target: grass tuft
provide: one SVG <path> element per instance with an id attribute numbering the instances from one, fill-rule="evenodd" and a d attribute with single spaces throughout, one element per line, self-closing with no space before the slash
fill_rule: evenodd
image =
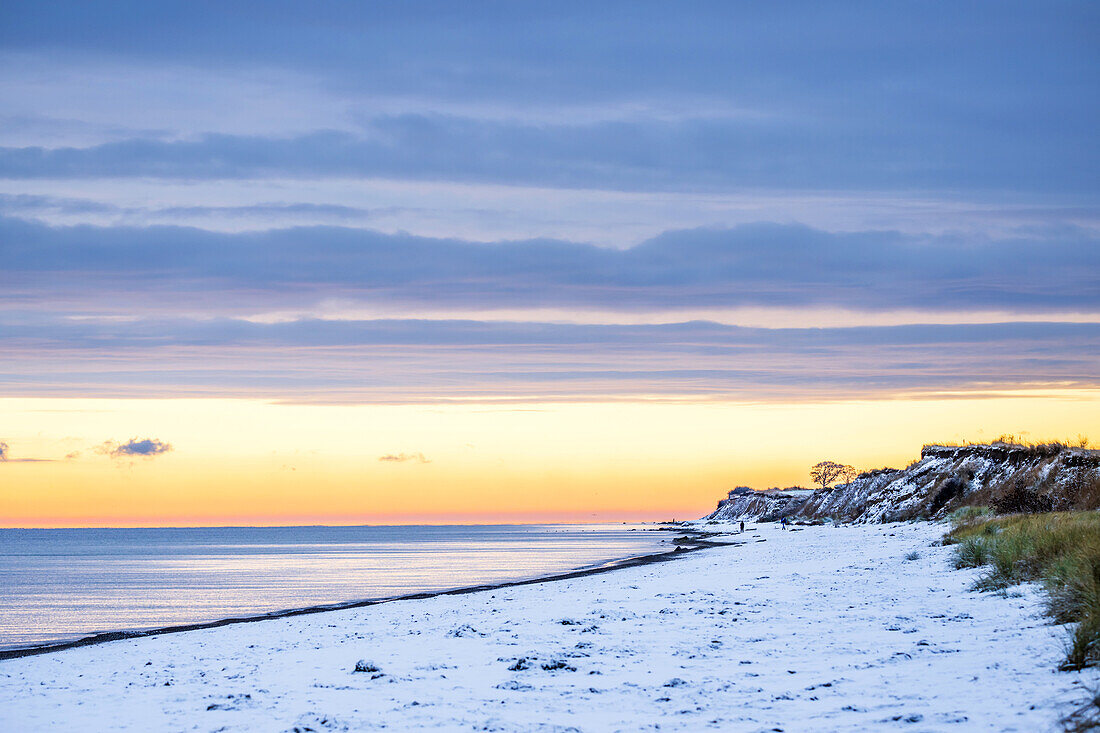
<path id="1" fill-rule="evenodd" d="M 948 519 L 953 529 L 987 520 L 993 516 L 993 511 L 990 507 L 974 506 L 965 506 L 956 510 L 948 515 Z"/>
<path id="2" fill-rule="evenodd" d="M 984 537 L 971 537 L 966 539 L 955 548 L 954 565 L 956 569 L 981 567 L 989 562 L 990 554 L 990 544 Z"/>

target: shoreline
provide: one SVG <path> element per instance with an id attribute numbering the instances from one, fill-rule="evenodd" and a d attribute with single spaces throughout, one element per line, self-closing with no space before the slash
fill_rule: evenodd
<path id="1" fill-rule="evenodd" d="M 243 623 L 10 659 L 0 665 L 0 729 L 105 731 L 216 730 L 233 733 L 274 730 L 436 730 L 582 731 L 825 730 L 849 733 L 877 730 L 1035 731 L 1057 729 L 1060 719 L 1082 702 L 1095 673 L 1056 671 L 1063 655 L 1057 636 L 1067 632 L 1042 616 L 1043 592 L 1032 583 L 1000 596 L 970 590 L 980 571 L 952 569 L 952 547 L 942 545 L 943 525 L 920 523 L 808 527 L 782 533 L 775 525 L 750 527 L 733 552 L 674 551 L 544 578 L 522 580 L 484 589 L 470 587 L 407 600 L 271 619 L 269 624 Z"/>
<path id="2" fill-rule="evenodd" d="M 516 580 L 381 597 L 299 607 L 200 622 L 140 629 L 101 632 L 72 640 L 5 649 L 0 648 L 0 661 L 40 655 L 117 641 L 139 639 L 291 617 L 362 608 L 400 601 L 422 600 L 442 596 L 460 595 L 578 578 L 628 568 L 675 560 L 690 552 L 722 546 L 735 546 L 740 543 L 711 542 L 701 538 L 715 534 L 684 527 L 662 527 L 652 530 L 682 532 L 686 535 L 699 534 L 699 538 L 676 544 L 675 548 L 662 552 L 616 559 L 567 571 Z"/>

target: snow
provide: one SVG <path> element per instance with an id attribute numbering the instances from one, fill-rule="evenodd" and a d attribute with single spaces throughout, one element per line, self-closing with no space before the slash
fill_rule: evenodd
<path id="1" fill-rule="evenodd" d="M 943 525 L 917 523 L 803 528 L 784 532 L 774 525 L 753 527 L 724 546 L 687 553 L 673 561 L 547 583 L 409 601 L 97 645 L 0 662 L 0 730 L 262 731 L 297 730 L 615 730 L 834 731 L 1049 730 L 1081 697 L 1081 674 L 1056 672 L 1066 630 L 1040 618 L 1038 591 L 1026 586 L 1009 597 L 969 592 L 975 571 L 951 570 L 948 548 L 935 546 Z"/>

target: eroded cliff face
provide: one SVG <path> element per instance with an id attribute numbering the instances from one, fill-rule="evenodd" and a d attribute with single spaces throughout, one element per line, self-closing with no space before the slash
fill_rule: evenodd
<path id="1" fill-rule="evenodd" d="M 788 517 L 796 515 L 813 492 L 795 487 L 785 490 L 773 489 L 762 491 L 756 491 L 743 486 L 728 493 L 728 498 L 719 501 L 716 511 L 706 517 L 706 519 L 739 521 L 740 520 L 765 521 L 776 521 L 783 517 Z"/>
<path id="2" fill-rule="evenodd" d="M 785 516 L 807 519 L 835 519 L 862 523 L 896 521 L 921 518 L 940 518 L 965 505 L 992 506 L 1000 513 L 1100 509 L 1100 451 L 1056 445 L 1024 446 L 1000 443 L 989 445 L 947 446 L 931 445 L 923 447 L 920 459 L 905 469 L 884 469 L 863 473 L 850 482 L 831 489 L 817 490 L 803 498 L 785 498 L 782 492 L 754 492 L 755 496 L 731 495 L 707 519 L 767 519 Z"/>

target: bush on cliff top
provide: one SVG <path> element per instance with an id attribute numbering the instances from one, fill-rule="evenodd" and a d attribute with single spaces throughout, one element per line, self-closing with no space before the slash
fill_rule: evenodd
<path id="1" fill-rule="evenodd" d="M 1026 440 L 1019 436 L 1011 434 L 1003 434 L 994 440 L 986 442 L 962 441 L 946 441 L 929 444 L 924 447 L 939 446 L 949 448 L 998 448 L 1018 451 L 1036 456 L 1053 456 L 1071 448 L 1084 449 L 1090 449 L 1092 445 L 1088 437 L 1080 434 L 1074 439 L 1058 439 L 1031 441 Z"/>

